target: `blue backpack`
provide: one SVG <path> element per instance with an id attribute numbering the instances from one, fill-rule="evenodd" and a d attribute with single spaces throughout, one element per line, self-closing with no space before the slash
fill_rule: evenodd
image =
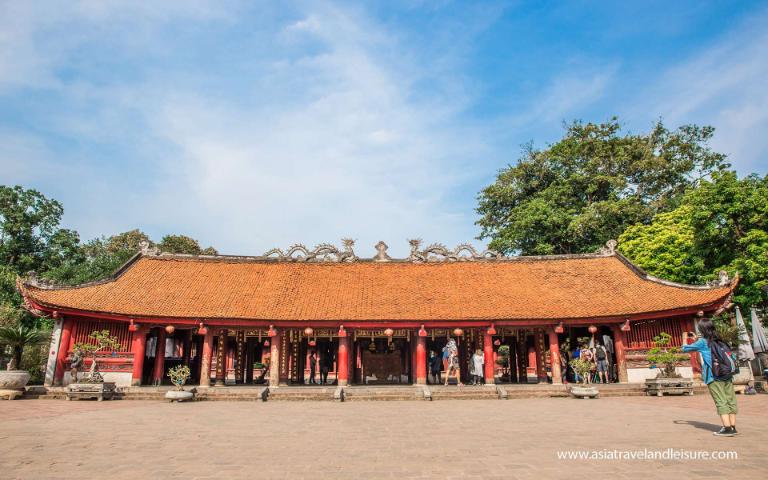
<path id="1" fill-rule="evenodd" d="M 729 380 L 735 374 L 739 373 L 739 368 L 736 354 L 732 350 L 727 344 L 719 340 L 715 340 L 709 343 L 712 363 L 712 373 L 715 380 Z"/>

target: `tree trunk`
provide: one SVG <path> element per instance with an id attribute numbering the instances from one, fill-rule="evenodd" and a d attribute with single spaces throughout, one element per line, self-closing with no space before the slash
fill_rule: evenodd
<path id="1" fill-rule="evenodd" d="M 13 349 L 13 357 L 15 362 L 16 368 L 20 370 L 21 368 L 22 355 L 23 351 L 23 346 L 14 346 Z"/>

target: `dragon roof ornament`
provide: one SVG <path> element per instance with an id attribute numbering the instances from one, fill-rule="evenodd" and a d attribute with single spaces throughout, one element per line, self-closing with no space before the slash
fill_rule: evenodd
<path id="1" fill-rule="evenodd" d="M 314 249 L 310 250 L 303 244 L 296 244 L 283 251 L 278 248 L 274 248 L 264 253 L 263 257 L 289 261 L 320 262 L 352 262 L 358 259 L 353 250 L 355 241 L 351 239 L 342 239 L 343 250 L 341 250 L 331 244 L 324 243 L 317 245 Z"/>
<path id="2" fill-rule="evenodd" d="M 446 262 L 459 261 L 494 260 L 503 259 L 503 255 L 496 251 L 487 249 L 479 253 L 470 243 L 463 243 L 458 245 L 452 250 L 439 243 L 434 243 L 428 246 L 423 250 L 419 250 L 422 240 L 420 239 L 411 239 L 409 242 L 411 248 L 408 260 L 415 262 L 437 262 L 442 261 Z"/>

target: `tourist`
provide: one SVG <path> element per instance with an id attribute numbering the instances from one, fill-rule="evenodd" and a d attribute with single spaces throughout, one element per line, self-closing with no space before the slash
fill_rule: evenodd
<path id="1" fill-rule="evenodd" d="M 320 384 L 328 384 L 327 380 L 329 372 L 333 362 L 332 355 L 327 351 L 323 353 L 320 364 Z"/>
<path id="2" fill-rule="evenodd" d="M 567 384 L 568 382 L 567 377 L 568 379 L 568 362 L 565 355 L 564 355 L 562 351 L 558 356 L 560 361 L 561 369 L 561 380 L 563 384 Z"/>
<path id="3" fill-rule="evenodd" d="M 309 360 L 310 366 L 310 374 L 309 383 L 312 384 L 316 384 L 315 377 L 317 365 L 317 359 L 313 350 L 310 354 Z"/>
<path id="4" fill-rule="evenodd" d="M 579 358 L 588 362 L 594 364 L 594 355 L 593 353 L 586 344 L 583 344 L 579 353 Z M 589 373 L 585 379 L 585 383 L 592 383 L 591 372 Z"/>
<path id="5" fill-rule="evenodd" d="M 600 383 L 608 383 L 608 354 L 607 349 L 603 346 L 599 340 L 597 340 L 594 349 L 594 357 L 597 371 Z"/>
<path id="6" fill-rule="evenodd" d="M 484 357 L 482 349 L 477 349 L 472 357 L 472 374 L 473 378 L 472 383 L 474 385 L 483 385 L 484 367 Z"/>
<path id="7" fill-rule="evenodd" d="M 737 434 L 736 425 L 736 415 L 738 411 L 736 401 L 735 393 L 731 375 L 724 377 L 715 377 L 713 370 L 712 351 L 712 344 L 716 342 L 724 343 L 717 335 L 712 319 L 704 319 L 700 320 L 698 326 L 701 336 L 694 343 L 682 346 L 683 352 L 698 352 L 702 363 L 702 378 L 708 388 L 709 392 L 713 399 L 719 416 L 723 425 L 721 429 L 713 434 L 717 436 L 733 436 Z"/>
<path id="8" fill-rule="evenodd" d="M 442 361 L 435 351 L 431 351 L 430 364 L 430 371 L 433 378 L 433 384 L 441 384 L 441 378 Z"/>
<path id="9" fill-rule="evenodd" d="M 463 385 L 460 380 L 460 373 L 458 349 L 454 340 L 450 338 L 446 347 L 448 354 L 448 368 L 445 381 L 445 385 L 447 386 L 451 377 L 455 376 L 457 382 L 457 386 Z"/>

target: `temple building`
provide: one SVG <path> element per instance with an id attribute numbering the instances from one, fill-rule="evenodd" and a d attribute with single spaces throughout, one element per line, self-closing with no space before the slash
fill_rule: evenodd
<path id="1" fill-rule="evenodd" d="M 123 386 L 168 383 L 167 370 L 177 364 L 189 365 L 193 383 L 202 387 L 243 384 L 304 385 L 310 382 L 312 368 L 327 370 L 329 384 L 426 384 L 432 353 L 439 355 L 449 338 L 455 340 L 459 350 L 462 381 L 469 377 L 470 356 L 479 349 L 485 357 L 485 383 L 561 383 L 561 354 L 595 338 L 611 344 L 611 358 L 619 382 L 641 382 L 652 374 L 645 356 L 659 332 L 670 333 L 673 345 L 682 345 L 696 318 L 726 309 L 738 280 L 722 275 L 717 283 L 705 286 L 682 285 L 654 278 L 620 255 L 613 240 L 595 254 L 524 257 L 504 257 L 492 251 L 478 252 L 465 243 L 452 251 L 437 243 L 422 249 L 420 241 L 411 241 L 411 254 L 405 259 L 391 259 L 384 241 L 377 244 L 374 258 L 360 259 L 347 239 L 341 249 L 325 244 L 310 250 L 298 244 L 285 252 L 275 249 L 258 257 L 184 255 L 163 253 L 146 246 L 108 279 L 75 286 L 48 285 L 32 276 L 17 281 L 29 311 L 55 319 L 46 377 L 48 386 L 70 383 L 68 364 L 75 343 L 88 341 L 93 330 L 109 330 L 121 343 L 120 351 L 100 353 L 99 364 L 104 378 Z M 697 373 L 695 362 L 680 366 L 689 375 Z"/>

